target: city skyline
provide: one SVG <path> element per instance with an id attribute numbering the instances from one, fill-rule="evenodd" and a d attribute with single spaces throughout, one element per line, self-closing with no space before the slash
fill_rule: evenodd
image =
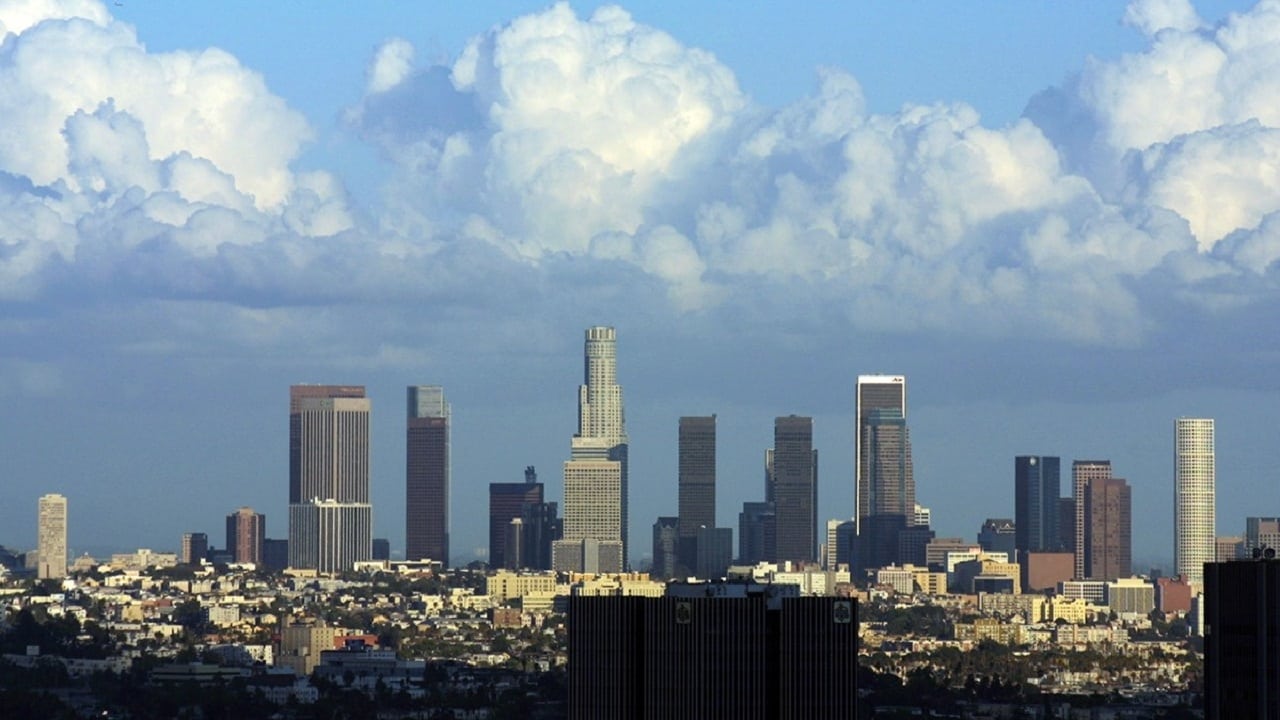
<path id="1" fill-rule="evenodd" d="M 721 6 L 508 4 L 319 6 L 297 23 L 296 8 L 270 5 L 159 7 L 45 0 L 0 7 L 7 126 L 0 153 L 0 385 L 6 414 L 0 450 L 17 496 L 0 509 L 6 544 L 31 545 L 38 496 L 60 491 L 78 508 L 68 541 L 75 552 L 122 544 L 173 548 L 183 533 L 202 529 L 216 539 L 224 514 L 246 504 L 266 514 L 278 538 L 287 524 L 280 388 L 303 382 L 362 383 L 375 401 L 371 413 L 371 488 L 376 536 L 403 537 L 404 386 L 425 381 L 445 385 L 458 414 L 452 447 L 454 513 L 484 508 L 486 485 L 540 467 L 549 499 L 562 497 L 564 439 L 573 433 L 579 329 L 604 322 L 624 337 L 633 556 L 643 556 L 648 521 L 672 513 L 679 465 L 671 430 L 678 416 L 718 413 L 717 515 L 723 524 L 759 493 L 759 464 L 776 416 L 814 417 L 814 446 L 822 451 L 818 520 L 853 518 L 856 374 L 898 372 L 911 381 L 910 423 L 917 494 L 941 536 L 972 537 L 985 517 L 1012 517 L 1007 458 L 1029 453 L 1110 460 L 1132 489 L 1136 567 L 1172 561 L 1170 418 L 1192 415 L 1217 419 L 1217 526 L 1238 535 L 1244 515 L 1277 515 L 1275 427 L 1280 427 L 1280 338 L 1263 331 L 1280 312 L 1275 178 L 1264 172 L 1280 141 L 1280 77 L 1272 58 L 1280 37 L 1269 5 L 1227 1 L 1002 7 L 999 15 L 949 3 L 736 8 L 730 24 Z M 453 519 L 451 562 L 483 554 L 488 533 Z M 184 488 L 182 506 L 164 507 L 172 487 Z"/>

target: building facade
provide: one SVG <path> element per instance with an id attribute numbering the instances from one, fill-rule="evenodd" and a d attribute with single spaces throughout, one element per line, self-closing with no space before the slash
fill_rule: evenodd
<path id="1" fill-rule="evenodd" d="M 818 478 L 818 463 L 817 452 L 813 447 L 813 418 L 792 415 L 775 418 L 774 447 L 766 462 L 768 483 L 767 499 L 775 505 L 776 531 L 774 561 L 816 562 L 818 558 L 817 488 Z"/>
<path id="2" fill-rule="evenodd" d="M 1060 488 L 1060 458 L 1048 456 L 1016 456 L 1015 461 L 1015 544 L 1020 556 L 1032 552 L 1058 552 L 1064 549 L 1058 533 Z"/>
<path id="3" fill-rule="evenodd" d="M 870 479 L 865 472 L 863 459 L 867 451 L 865 440 L 866 425 L 872 412 L 876 410 L 896 410 L 904 420 L 907 416 L 905 376 L 900 375 L 860 375 L 857 379 L 855 407 L 857 420 L 854 463 L 855 479 L 855 516 L 861 534 L 861 519 L 871 514 L 871 494 Z"/>
<path id="4" fill-rule="evenodd" d="M 1280 561 L 1262 559 L 1209 564 L 1204 568 L 1205 632 L 1205 717 L 1209 720 L 1252 718 L 1259 720 L 1280 720 Z"/>
<path id="5" fill-rule="evenodd" d="M 584 348 L 584 383 L 578 388 L 579 418 L 578 431 L 571 440 L 571 455 L 564 465 L 564 509 L 562 539 L 553 543 L 553 564 L 556 570 L 586 572 L 621 572 L 627 565 L 628 519 L 628 440 L 625 428 L 622 391 L 617 382 L 616 330 L 612 327 L 594 326 L 586 330 Z"/>
<path id="6" fill-rule="evenodd" d="M 1085 537 L 1088 527 L 1085 517 L 1086 509 L 1086 494 L 1091 481 L 1104 479 L 1112 477 L 1112 470 L 1110 460 L 1074 460 L 1072 464 L 1072 493 L 1074 521 L 1072 526 L 1073 536 L 1069 549 L 1075 554 L 1075 578 L 1080 579 L 1087 578 L 1085 558 Z"/>
<path id="7" fill-rule="evenodd" d="M 1086 579 L 1111 581 L 1130 576 L 1132 560 L 1131 488 L 1122 478 L 1093 478 L 1088 483 L 1084 494 L 1085 513 L 1083 519 L 1087 530 L 1082 539 L 1083 552 L 1077 551 L 1076 556 L 1084 555 L 1084 575 Z"/>
<path id="8" fill-rule="evenodd" d="M 178 562 L 185 565 L 199 564 L 208 557 L 209 551 L 208 537 L 206 533 L 183 533 L 181 540 L 181 544 Z"/>
<path id="9" fill-rule="evenodd" d="M 539 566 L 537 548 L 544 539 L 540 536 L 535 537 L 533 531 L 537 529 L 536 509 L 544 505 L 544 484 L 537 481 L 533 467 L 527 467 L 525 473 L 525 483 L 490 483 L 489 488 L 489 560 L 491 567 L 511 569 L 528 568 L 549 569 Z M 508 553 L 509 548 L 508 537 L 511 532 L 512 522 L 520 520 L 519 535 L 515 541 L 519 548 L 519 553 Z"/>
<path id="10" fill-rule="evenodd" d="M 1216 552 L 1215 537 L 1215 453 L 1214 420 L 1206 418 L 1179 418 L 1175 422 L 1174 480 L 1175 541 L 1174 556 L 1176 572 L 1199 588 L 1203 578 L 1203 564 L 1214 561 Z"/>
<path id="11" fill-rule="evenodd" d="M 250 507 L 241 507 L 226 517 L 226 549 L 236 563 L 252 563 L 260 566 L 264 563 L 263 550 L 265 538 L 265 515 L 256 512 Z"/>
<path id="12" fill-rule="evenodd" d="M 691 574 L 697 563 L 697 537 L 699 528 L 716 528 L 716 416 L 682 416 L 678 422 L 678 540 L 677 557 L 684 574 Z"/>
<path id="13" fill-rule="evenodd" d="M 447 567 L 449 562 L 449 502 L 451 478 L 450 450 L 451 410 L 441 385 L 407 387 L 406 462 L 406 560 L 432 559 Z"/>
<path id="14" fill-rule="evenodd" d="M 38 579 L 54 579 L 66 577 L 67 572 L 67 540 L 68 518 L 66 497 L 60 494 L 47 494 L 40 497 L 38 502 L 37 545 L 38 559 L 37 574 Z"/>
<path id="15" fill-rule="evenodd" d="M 371 407 L 363 386 L 294 385 L 290 390 L 290 490 L 288 550 L 290 566 L 332 573 L 348 570 L 357 562 L 368 560 L 371 554 L 372 512 L 370 501 L 369 417 Z"/>

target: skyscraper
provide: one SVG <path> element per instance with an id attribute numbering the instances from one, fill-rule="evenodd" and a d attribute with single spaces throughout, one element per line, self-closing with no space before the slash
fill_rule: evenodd
<path id="1" fill-rule="evenodd" d="M 716 528 L 715 508 L 716 496 L 716 415 L 693 417 L 680 417 L 678 427 L 678 538 L 677 557 L 684 574 L 691 574 L 697 563 L 697 538 L 699 527 Z"/>
<path id="2" fill-rule="evenodd" d="M 1060 487 L 1060 458 L 1048 456 L 1016 456 L 1015 461 L 1015 542 L 1020 561 L 1026 552 L 1059 552 L 1062 548 L 1058 531 L 1058 522 Z"/>
<path id="3" fill-rule="evenodd" d="M 434 386 L 409 386 L 407 392 L 406 463 L 406 558 L 412 560 L 427 559 L 438 560 L 447 568 L 449 560 L 449 496 L 451 475 L 450 456 L 450 424 L 451 409 L 442 387 Z"/>
<path id="4" fill-rule="evenodd" d="M 1177 572 L 1199 587 L 1203 579 L 1203 564 L 1215 560 L 1215 479 L 1214 420 L 1206 418 L 1180 418 L 1175 421 L 1174 493 L 1175 517 L 1175 567 Z"/>
<path id="5" fill-rule="evenodd" d="M 579 387 L 579 427 L 571 442 L 571 457 L 564 465 L 564 502 L 563 539 L 553 544 L 554 569 L 566 571 L 620 572 L 626 567 L 628 532 L 628 441 L 623 410 L 622 391 L 616 380 L 616 331 L 613 327 L 595 326 L 586 330 L 584 349 L 584 384 Z"/>
<path id="6" fill-rule="evenodd" d="M 527 467 L 525 473 L 525 483 L 490 483 L 489 488 L 489 555 L 491 567 L 513 569 L 539 567 L 535 558 L 541 535 L 535 536 L 538 514 L 535 509 L 544 505 L 544 484 L 538 482 L 533 467 Z M 508 539 L 514 519 L 520 521 L 518 544 L 523 556 L 508 557 Z"/>
<path id="7" fill-rule="evenodd" d="M 767 497 L 774 503 L 776 524 L 776 561 L 814 562 L 818 560 L 817 482 L 818 474 L 818 452 L 812 447 L 813 425 L 812 418 L 792 415 L 775 418 L 774 446 L 772 450 Z"/>
<path id="8" fill-rule="evenodd" d="M 1209 720 L 1247 718 L 1259 720 L 1280 720 L 1280 609 L 1280 560 L 1263 558 L 1209 564 L 1204 568 L 1205 680 L 1205 717 Z"/>
<path id="9" fill-rule="evenodd" d="M 866 445 L 866 425 L 873 410 L 896 410 L 905 421 L 907 413 L 905 392 L 905 377 L 900 375 L 860 375 L 857 379 L 856 404 L 857 425 L 856 429 L 854 469 L 855 473 L 855 517 L 858 522 L 858 529 L 861 534 L 861 520 L 870 514 L 872 489 L 869 484 L 871 479 L 865 473 L 864 457 L 868 449 Z"/>
<path id="10" fill-rule="evenodd" d="M 1264 546 L 1274 549 L 1280 549 L 1280 518 L 1270 517 L 1246 517 L 1246 529 L 1242 546 L 1243 557 L 1251 557 L 1253 549 L 1258 549 Z"/>
<path id="11" fill-rule="evenodd" d="M 208 557 L 209 551 L 208 537 L 206 533 L 183 533 L 181 542 L 179 562 L 186 565 L 199 564 Z"/>
<path id="12" fill-rule="evenodd" d="M 1112 474 L 1110 460 L 1074 460 L 1072 464 L 1072 492 L 1074 519 L 1071 549 L 1075 555 L 1075 564 L 1074 577 L 1078 579 L 1086 579 L 1085 558 L 1086 547 L 1085 538 L 1087 527 L 1085 519 L 1087 489 L 1091 480 L 1110 478 Z"/>
<path id="13" fill-rule="evenodd" d="M 67 499 L 61 494 L 47 494 L 39 498 L 38 505 L 38 533 L 37 544 L 38 562 L 37 575 L 39 579 L 53 579 L 65 577 L 67 573 Z"/>
<path id="14" fill-rule="evenodd" d="M 236 563 L 251 563 L 259 566 L 263 566 L 263 545 L 265 538 L 265 515 L 256 512 L 250 507 L 241 507 L 226 517 L 226 549 Z"/>
<path id="15" fill-rule="evenodd" d="M 362 386 L 295 385 L 290 388 L 290 489 L 288 553 L 290 566 L 332 573 L 349 570 L 355 562 L 369 559 L 371 552 L 371 527 L 369 433 L 370 403 Z"/>
<path id="16" fill-rule="evenodd" d="M 770 561 L 776 558 L 776 510 L 773 502 L 744 502 L 739 518 L 738 563 L 752 565 L 764 561 Z"/>
<path id="17" fill-rule="evenodd" d="M 1077 557 L 1083 555 L 1084 563 L 1083 579 L 1112 581 L 1131 576 L 1131 489 L 1124 479 L 1112 478 L 1094 478 L 1087 483 L 1084 497 L 1085 513 L 1083 521 L 1086 526 L 1083 542 L 1083 551 L 1077 551 Z"/>

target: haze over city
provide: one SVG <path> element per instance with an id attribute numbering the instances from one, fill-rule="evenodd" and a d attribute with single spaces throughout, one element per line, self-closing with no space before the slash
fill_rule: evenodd
<path id="1" fill-rule="evenodd" d="M 1280 403 L 1277 267 L 1280 243 L 1280 3 L 1147 1 L 1129 5 L 830 7 L 486 4 L 482 9 L 399 4 L 292 6 L 16 2 L 0 4 L 0 259 L 1 545 L 32 546 L 39 495 L 67 495 L 71 551 L 176 546 L 182 532 L 217 532 L 224 515 L 246 504 L 266 514 L 268 536 L 286 534 L 288 386 L 297 383 L 364 384 L 372 401 L 373 533 L 404 547 L 404 387 L 442 384 L 452 405 L 452 562 L 484 558 L 487 484 L 518 481 L 531 464 L 557 500 L 576 419 L 584 327 L 614 326 L 630 443 L 632 562 L 644 556 L 652 520 L 676 511 L 676 418 L 715 413 L 719 421 L 718 523 L 732 527 L 742 501 L 759 498 L 776 415 L 813 415 L 819 458 L 819 521 L 853 515 L 853 387 L 859 373 L 906 375 L 917 494 L 940 536 L 974 537 L 984 517 L 1012 517 L 1014 455 L 1108 458 L 1133 489 L 1135 571 L 1172 558 L 1173 425 L 1183 415 L 1217 420 L 1217 534 L 1240 534 L 1246 515 L 1279 515 Z"/>

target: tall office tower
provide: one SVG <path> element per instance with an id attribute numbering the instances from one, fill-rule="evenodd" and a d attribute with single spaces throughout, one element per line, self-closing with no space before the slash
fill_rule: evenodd
<path id="1" fill-rule="evenodd" d="M 370 501 L 369 419 L 371 406 L 363 386 L 294 385 L 290 389 L 290 490 L 288 550 L 290 566 L 332 573 L 348 570 L 358 561 L 368 560 L 371 554 L 372 511 Z"/>
<path id="2" fill-rule="evenodd" d="M 905 377 L 900 375 L 860 375 L 857 379 L 856 404 L 857 426 L 856 430 L 854 466 L 855 470 L 855 517 L 858 523 L 858 532 L 861 533 L 861 520 L 870 514 L 872 489 L 869 485 L 870 479 L 865 472 L 863 458 L 867 451 L 865 442 L 867 421 L 874 410 L 897 410 L 900 416 L 905 419 L 907 414 Z"/>
<path id="3" fill-rule="evenodd" d="M 744 502 L 739 518 L 739 539 L 738 560 L 740 564 L 751 565 L 774 559 L 776 555 L 776 510 L 773 502 Z"/>
<path id="4" fill-rule="evenodd" d="M 862 465 L 859 472 L 865 492 L 861 496 L 859 531 L 860 556 L 856 564 L 858 571 L 904 562 L 899 555 L 899 536 L 903 530 L 914 525 L 916 517 L 915 488 L 909 431 L 900 410 L 896 408 L 872 408 L 861 420 L 862 434 L 859 453 Z"/>
<path id="5" fill-rule="evenodd" d="M 526 524 L 526 517 L 532 518 L 531 509 L 544 503 L 544 484 L 537 481 L 531 467 L 526 469 L 526 481 L 522 483 L 490 483 L 489 488 L 489 562 L 491 567 L 514 569 L 535 567 L 531 554 L 534 550 L 534 539 L 529 534 L 535 527 L 534 523 Z M 505 540 L 510 531 L 512 520 L 521 520 L 520 548 L 524 557 L 507 557 L 507 544 Z"/>
<path id="6" fill-rule="evenodd" d="M 1243 557 L 1247 558 L 1252 556 L 1253 550 L 1261 548 L 1265 546 L 1274 549 L 1280 549 L 1280 518 L 1270 517 L 1247 517 L 1243 549 Z"/>
<path id="7" fill-rule="evenodd" d="M 208 537 L 206 533 L 183 533 L 181 540 L 180 554 L 178 559 L 179 563 L 188 565 L 199 564 L 209 555 Z"/>
<path id="8" fill-rule="evenodd" d="M 1060 458 L 1047 456 L 1016 456 L 1015 461 L 1015 543 L 1020 558 L 1027 552 L 1059 552 L 1062 548 L 1058 532 L 1060 481 Z"/>
<path id="9" fill-rule="evenodd" d="M 616 331 L 613 327 L 596 326 L 586 329 L 584 349 L 584 384 L 579 387 L 579 427 L 571 442 L 571 457 L 564 465 L 564 501 L 563 538 L 553 545 L 553 566 L 563 571 L 621 572 L 627 565 L 628 519 L 628 439 L 626 434 L 621 387 L 616 383 Z"/>
<path id="10" fill-rule="evenodd" d="M 236 563 L 251 563 L 259 566 L 263 565 L 263 545 L 265 538 L 265 516 L 249 507 L 241 507 L 226 517 L 226 549 Z"/>
<path id="11" fill-rule="evenodd" d="M 450 408 L 441 386 L 409 386 L 407 390 L 406 464 L 406 560 L 437 559 L 447 568 L 449 560 L 449 496 L 451 475 L 450 456 Z"/>
<path id="12" fill-rule="evenodd" d="M 851 718 L 856 716 L 857 684 L 850 681 L 857 669 L 857 605 L 852 599 L 831 597 L 800 597 L 776 585 L 719 584 L 713 598 L 707 594 L 707 585 L 672 583 L 664 597 L 591 597 L 575 594 L 568 599 L 568 718 L 623 720 L 645 718 L 685 719 L 730 718 L 749 720 Z"/>
<path id="13" fill-rule="evenodd" d="M 697 564 L 698 553 L 696 541 L 699 527 L 716 528 L 715 508 L 716 460 L 716 416 L 680 417 L 678 427 L 678 542 L 677 557 L 685 575 L 691 574 Z"/>
<path id="14" fill-rule="evenodd" d="M 667 516 L 660 516 L 655 522 L 652 529 L 652 559 L 651 576 L 657 579 L 669 579 L 692 574 L 693 566 L 682 566 L 678 559 L 679 540 L 678 525 L 678 518 Z"/>
<path id="15" fill-rule="evenodd" d="M 1262 720 L 1280 720 L 1280 562 L 1272 558 L 1207 564 L 1204 568 L 1205 716 L 1208 720 L 1247 718 Z"/>
<path id="16" fill-rule="evenodd" d="M 40 497 L 38 502 L 37 575 L 38 579 L 53 579 L 65 577 L 67 573 L 67 499 L 61 494 L 47 494 Z"/>
<path id="17" fill-rule="evenodd" d="M 1094 478 L 1087 483 L 1084 499 L 1085 511 L 1083 521 L 1087 529 L 1082 540 L 1083 552 L 1077 552 L 1077 557 L 1084 555 L 1084 579 L 1113 581 L 1130 576 L 1132 554 L 1131 547 L 1131 489 L 1124 479 L 1112 478 Z"/>
<path id="18" fill-rule="evenodd" d="M 371 542 L 371 559 L 375 561 L 388 561 L 391 559 L 390 546 L 390 540 L 387 538 L 373 538 Z"/>
<path id="19" fill-rule="evenodd" d="M 1074 460 L 1072 464 L 1072 495 L 1074 516 L 1072 550 L 1075 554 L 1075 579 L 1083 579 L 1087 577 L 1085 567 L 1085 535 L 1087 527 L 1085 519 L 1085 497 L 1090 480 L 1112 478 L 1111 460 Z"/>
<path id="20" fill-rule="evenodd" d="M 1175 483 L 1175 566 L 1176 572 L 1197 586 L 1203 581 L 1203 563 L 1214 561 L 1215 555 L 1215 479 L 1214 420 L 1205 418 L 1180 418 L 1175 421 Z"/>
<path id="21" fill-rule="evenodd" d="M 774 561 L 814 562 L 818 560 L 817 484 L 818 480 L 818 453 L 812 446 L 813 424 L 812 418 L 792 415 L 775 419 L 775 435 L 768 495 L 775 505 L 776 535 Z"/>

